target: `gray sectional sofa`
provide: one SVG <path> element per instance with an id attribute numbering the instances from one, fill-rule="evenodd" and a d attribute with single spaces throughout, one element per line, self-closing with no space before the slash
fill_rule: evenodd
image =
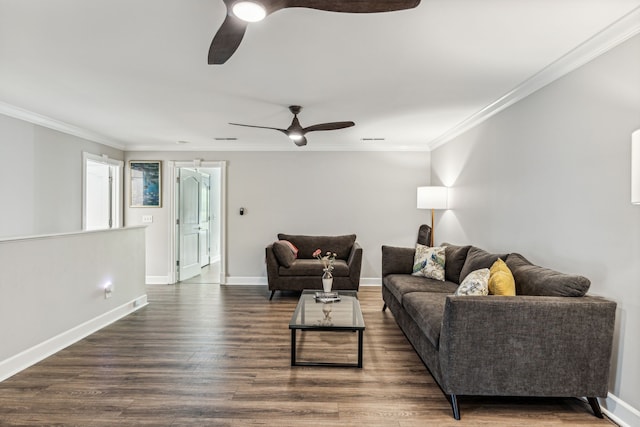
<path id="1" fill-rule="evenodd" d="M 402 330 L 451 403 L 454 418 L 461 419 L 457 397 L 463 395 L 569 397 L 586 397 L 596 416 L 603 417 L 597 398 L 607 396 L 616 304 L 604 298 L 586 295 L 590 282 L 585 277 L 565 274 L 531 264 L 520 254 L 493 254 L 472 246 L 445 245 L 445 282 L 412 275 L 415 249 L 382 246 L 382 283 L 383 310 L 389 309 Z M 459 284 L 469 272 L 482 268 L 488 268 L 500 257 L 505 261 L 515 278 L 516 296 L 453 296 Z"/>
<path id="2" fill-rule="evenodd" d="M 266 246 L 266 264 L 268 283 L 268 287 L 271 292 L 270 299 L 272 298 L 276 290 L 301 291 L 305 289 L 322 289 L 322 281 L 323 267 L 320 261 L 312 256 L 313 252 L 317 249 L 321 249 L 323 253 L 329 251 L 337 254 L 332 274 L 334 278 L 332 289 L 337 290 L 359 290 L 362 259 L 362 248 L 356 241 L 356 235 L 330 236 L 318 236 L 294 235 L 279 233 L 277 241 Z M 292 256 L 289 243 L 293 245 L 298 252 Z"/>

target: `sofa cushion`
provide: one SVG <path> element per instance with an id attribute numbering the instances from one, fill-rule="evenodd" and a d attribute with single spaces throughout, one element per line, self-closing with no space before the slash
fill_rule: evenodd
<path id="1" fill-rule="evenodd" d="M 323 265 L 318 259 L 295 259 L 289 268 L 282 266 L 280 266 L 278 271 L 281 276 L 317 276 L 319 281 L 320 281 L 323 274 Z M 333 277 L 349 277 L 349 268 L 345 260 L 335 260 L 334 265 L 334 269 L 332 272 Z"/>
<path id="2" fill-rule="evenodd" d="M 404 295 L 411 292 L 440 293 L 445 293 L 450 294 L 454 293 L 458 285 L 452 282 L 436 280 L 418 276 L 414 276 L 406 274 L 391 274 L 383 277 L 383 283 L 401 304 Z"/>
<path id="3" fill-rule="evenodd" d="M 515 279 L 516 293 L 520 295 L 555 296 L 580 297 L 585 295 L 590 286 L 590 281 L 586 277 L 561 273 L 554 270 L 538 266 L 531 263 L 520 254 L 514 253 L 508 256 L 506 263 L 511 270 Z"/>
<path id="4" fill-rule="evenodd" d="M 464 264 L 460 273 L 460 280 L 464 280 L 467 275 L 473 271 L 485 268 L 490 268 L 495 261 L 499 258 L 505 260 L 508 254 L 491 254 L 482 249 L 472 246 L 471 246 L 469 250 Z"/>
<path id="5" fill-rule="evenodd" d="M 273 251 L 280 265 L 287 267 L 290 267 L 293 262 L 296 258 L 296 253 L 292 250 L 291 246 L 284 242 L 288 241 L 276 241 L 273 245 Z"/>
<path id="6" fill-rule="evenodd" d="M 488 295 L 488 283 L 490 275 L 490 270 L 487 268 L 483 268 L 472 272 L 467 275 L 456 291 L 454 295 L 458 296 L 463 295 L 472 295 L 481 296 Z"/>
<path id="7" fill-rule="evenodd" d="M 471 247 L 470 245 L 464 246 L 460 246 L 443 243 L 445 247 L 445 280 L 457 283 L 460 283 L 460 274 L 466 259 L 468 252 Z"/>
<path id="8" fill-rule="evenodd" d="M 418 236 L 417 239 L 417 243 L 427 246 L 430 246 L 431 242 L 431 237 L 432 231 L 430 226 L 425 224 L 422 224 L 419 228 Z"/>
<path id="9" fill-rule="evenodd" d="M 495 261 L 490 270 L 490 275 L 488 284 L 489 294 L 493 295 L 510 296 L 516 296 L 515 285 L 515 280 L 511 271 L 503 260 L 499 258 L 499 259 Z"/>
<path id="10" fill-rule="evenodd" d="M 443 293 L 423 292 L 413 292 L 405 294 L 402 305 L 409 315 L 435 348 L 438 349 L 439 345 L 439 341 L 447 294 Z"/>
<path id="11" fill-rule="evenodd" d="M 425 277 L 442 281 L 445 280 L 445 247 L 430 247 L 416 243 L 416 249 L 414 257 L 414 262 L 412 275 Z"/>
<path id="12" fill-rule="evenodd" d="M 320 236 L 292 235 L 279 233 L 278 240 L 285 240 L 289 241 L 298 248 L 298 259 L 313 259 L 312 253 L 317 249 L 321 249 L 322 253 L 326 253 L 328 251 L 336 253 L 336 259 L 347 260 L 351 252 L 353 246 L 356 240 L 356 234 L 337 236 Z"/>

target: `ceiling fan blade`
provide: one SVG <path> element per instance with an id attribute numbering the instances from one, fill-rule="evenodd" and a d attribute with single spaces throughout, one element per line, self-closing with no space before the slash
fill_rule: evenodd
<path id="1" fill-rule="evenodd" d="M 350 127 L 355 125 L 355 123 L 351 121 L 345 121 L 341 122 L 335 122 L 319 124 L 314 125 L 307 127 L 303 129 L 304 133 L 315 131 L 319 131 L 336 130 Z"/>
<path id="2" fill-rule="evenodd" d="M 286 134 L 288 137 L 288 131 L 284 129 L 263 126 L 251 125 L 235 123 L 228 123 L 231 125 L 247 127 L 265 129 L 267 129 L 279 131 Z"/>
<path id="3" fill-rule="evenodd" d="M 248 23 L 237 18 L 228 12 L 225 20 L 214 37 L 210 47 L 208 58 L 208 64 L 224 64 L 233 54 L 239 46 L 244 36 Z"/>
<path id="4" fill-rule="evenodd" d="M 327 11 L 349 13 L 370 13 L 387 12 L 410 9 L 418 6 L 421 0 L 354 0 L 350 1 L 334 0 L 286 0 L 286 7 L 301 7 Z"/>
<path id="5" fill-rule="evenodd" d="M 300 139 L 296 140 L 294 140 L 294 144 L 301 147 L 301 146 L 305 146 L 307 145 L 307 141 L 306 137 L 302 136 Z"/>

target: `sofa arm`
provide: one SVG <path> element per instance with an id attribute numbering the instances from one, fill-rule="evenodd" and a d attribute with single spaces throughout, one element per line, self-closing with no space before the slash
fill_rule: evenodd
<path id="1" fill-rule="evenodd" d="M 273 244 L 269 244 L 265 249 L 266 257 L 265 262 L 266 260 L 267 277 L 268 279 L 269 289 L 272 290 L 272 286 L 279 277 L 279 263 L 277 259 L 273 250 Z"/>
<path id="2" fill-rule="evenodd" d="M 362 247 L 355 241 L 350 252 L 347 262 L 349 270 L 349 278 L 352 284 L 356 286 L 356 290 L 359 285 L 361 273 L 361 269 L 363 253 Z"/>
<path id="3" fill-rule="evenodd" d="M 388 246 L 382 245 L 382 278 L 390 274 L 411 274 L 413 270 L 413 266 L 415 254 L 415 248 L 409 248 Z"/>
<path id="4" fill-rule="evenodd" d="M 615 317 L 616 303 L 599 297 L 489 296 L 448 296 L 446 300 L 439 343 L 439 354 L 443 379 L 442 388 L 449 394 L 567 396 L 603 397 L 607 395 Z"/>

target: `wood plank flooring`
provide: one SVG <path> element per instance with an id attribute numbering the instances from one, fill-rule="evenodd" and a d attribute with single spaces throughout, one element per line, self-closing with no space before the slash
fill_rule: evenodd
<path id="1" fill-rule="evenodd" d="M 102 330 L 0 384 L 0 426 L 254 426 L 375 426 L 395 427 L 432 426 L 591 426 L 612 425 L 611 421 L 594 418 L 587 403 L 578 399 L 460 398 L 462 421 L 452 419 L 450 405 L 388 312 L 383 312 L 379 287 L 363 287 L 359 293 L 367 328 L 364 337 L 364 368 L 290 367 L 290 334 L 288 323 L 297 302 L 297 294 L 277 294 L 271 302 L 265 286 L 226 286 L 199 284 L 148 287 L 149 306 Z M 298 333 L 300 360 L 324 358 L 329 361 L 354 361 L 357 356 L 357 333 Z"/>

